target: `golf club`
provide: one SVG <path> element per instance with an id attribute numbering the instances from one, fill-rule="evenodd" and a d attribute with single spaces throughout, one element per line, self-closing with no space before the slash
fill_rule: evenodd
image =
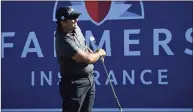
<path id="1" fill-rule="evenodd" d="M 120 112 L 123 112 L 122 108 L 116 94 L 113 86 L 108 73 L 104 62 L 102 58 L 100 58 L 101 61 L 105 71 L 108 79 L 110 83 L 111 88 L 113 92 L 114 97 L 117 103 L 118 109 L 119 107 Z M 96 47 L 96 42 L 94 37 L 92 35 L 90 38 L 90 41 L 94 43 L 95 46 L 94 46 L 97 51 L 98 49 L 97 45 Z"/>

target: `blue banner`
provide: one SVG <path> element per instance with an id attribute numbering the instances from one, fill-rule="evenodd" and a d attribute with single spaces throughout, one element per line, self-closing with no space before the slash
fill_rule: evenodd
<path id="1" fill-rule="evenodd" d="M 176 110 L 181 109 L 184 111 L 192 111 L 192 107 L 193 103 L 192 98 L 192 36 L 192 2 L 166 2 L 118 1 L 96 1 L 92 2 L 86 1 L 82 2 L 58 1 L 49 1 L 45 2 L 35 1 L 31 2 L 23 1 L 13 2 L 15 1 L 1 1 L 2 13 L 1 19 L 2 27 L 1 36 L 2 86 L 2 109 L 11 111 L 15 109 L 43 109 L 61 109 L 61 100 L 58 88 L 58 83 L 60 76 L 59 67 L 56 56 L 54 45 L 55 40 L 54 36 L 56 28 L 55 10 L 61 6 L 71 6 L 76 10 L 82 13 L 78 22 L 87 43 L 93 50 L 94 44 L 89 41 L 90 36 L 95 36 L 98 47 L 105 49 L 107 53 L 105 60 L 105 64 L 118 97 L 122 106 L 125 110 L 132 111 L 132 109 L 143 110 L 151 108 L 156 110 L 165 109 L 171 109 Z M 94 73 L 96 85 L 96 98 L 94 106 L 96 111 L 105 110 L 113 111 L 117 108 L 110 85 L 102 65 L 99 60 L 95 65 Z"/>

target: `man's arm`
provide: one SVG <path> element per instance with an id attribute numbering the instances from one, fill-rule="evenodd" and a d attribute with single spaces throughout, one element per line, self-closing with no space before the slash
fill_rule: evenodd
<path id="1" fill-rule="evenodd" d="M 64 55 L 70 57 L 74 60 L 75 60 L 79 62 L 90 63 L 95 63 L 101 56 L 105 56 L 106 54 L 106 52 L 102 49 L 97 50 L 96 52 L 92 52 L 84 51 L 77 47 L 77 45 L 72 41 L 68 38 L 64 38 L 66 39 L 60 44 L 65 46 L 61 47 L 63 48 L 62 50 Z"/>
<path id="2" fill-rule="evenodd" d="M 87 45 L 87 49 L 89 53 L 93 53 L 93 52 Z"/>
<path id="3" fill-rule="evenodd" d="M 79 62 L 90 63 L 95 63 L 101 56 L 105 56 L 106 54 L 106 52 L 102 49 L 99 50 L 95 52 L 87 53 L 89 52 L 84 52 L 83 50 L 79 49 L 78 52 L 71 58 Z"/>

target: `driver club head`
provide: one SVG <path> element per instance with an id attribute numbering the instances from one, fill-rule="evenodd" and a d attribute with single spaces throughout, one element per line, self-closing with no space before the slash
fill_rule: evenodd
<path id="1" fill-rule="evenodd" d="M 95 37 L 91 36 L 90 35 L 90 40 L 91 42 L 95 42 Z"/>

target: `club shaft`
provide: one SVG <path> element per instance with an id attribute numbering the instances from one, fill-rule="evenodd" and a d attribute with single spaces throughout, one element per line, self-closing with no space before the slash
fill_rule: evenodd
<path id="1" fill-rule="evenodd" d="M 108 73 L 104 62 L 102 59 L 102 56 L 100 59 L 101 61 L 107 76 L 109 82 L 112 90 L 113 92 L 114 97 L 117 103 L 118 109 L 119 107 L 120 112 L 123 112 L 122 108 L 116 94 L 113 86 Z M 96 41 L 95 40 L 91 42 L 94 42 L 95 48 L 98 50 L 99 49 L 96 45 Z"/>
<path id="2" fill-rule="evenodd" d="M 108 73 L 104 62 L 101 58 L 101 61 L 105 71 L 110 84 L 111 88 L 113 92 L 114 97 L 117 103 L 118 109 L 119 107 L 120 112 L 124 112 L 122 110 L 122 108 L 116 94 L 113 86 Z"/>

